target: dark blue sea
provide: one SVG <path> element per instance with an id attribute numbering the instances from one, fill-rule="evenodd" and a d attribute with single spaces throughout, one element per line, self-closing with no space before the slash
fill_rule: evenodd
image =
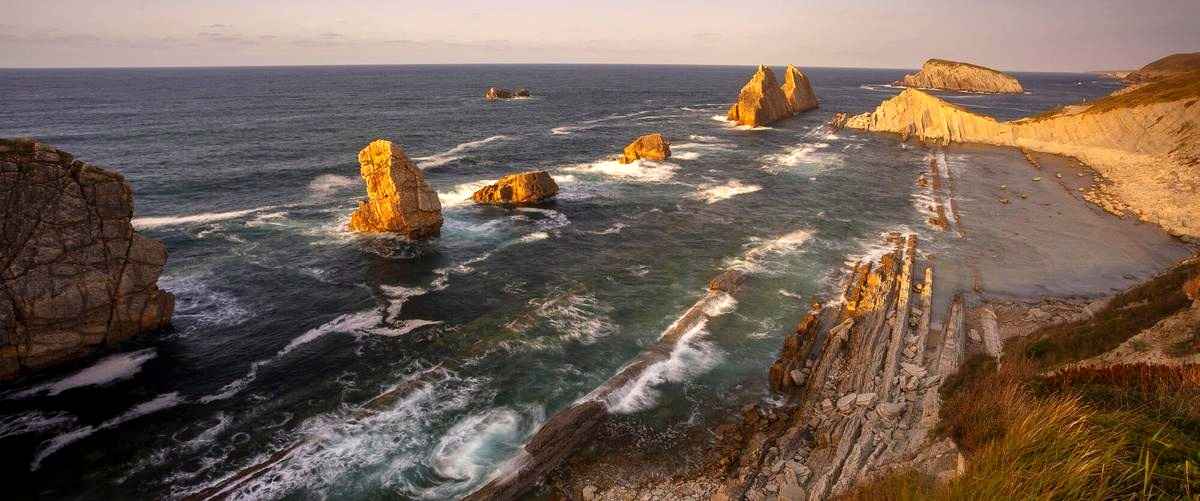
<path id="1" fill-rule="evenodd" d="M 971 284 L 969 268 L 994 274 L 991 291 L 998 295 L 1098 294 L 1151 274 L 1184 252 L 1156 229 L 1110 218 L 1047 182 L 1028 188 L 1040 205 L 1002 209 L 986 196 L 987 183 L 1019 185 L 1032 174 L 1017 152 L 968 147 L 934 151 L 884 135 L 829 131 L 823 126 L 835 112 L 863 113 L 900 91 L 890 85 L 904 70 L 808 68 L 822 107 L 765 129 L 734 128 L 722 118 L 754 67 L 507 65 L 162 69 L 0 70 L 0 137 L 31 136 L 123 174 L 135 191 L 137 229 L 165 243 L 170 256 L 160 285 L 178 296 L 172 331 L 132 341 L 94 359 L 0 388 L 0 463 L 8 496 L 70 499 L 187 497 L 298 443 L 268 472 L 231 494 L 236 498 L 447 499 L 463 495 L 486 480 L 550 414 L 590 392 L 647 346 L 704 293 L 707 280 L 730 267 L 751 273 L 745 289 L 659 366 L 629 388 L 616 410 L 653 445 L 657 437 L 721 420 L 723 410 L 768 398 L 764 375 L 782 340 L 814 299 L 835 298 L 845 262 L 880 251 L 881 233 L 916 232 L 947 271 L 948 283 Z M 400 144 L 441 197 L 446 221 L 440 238 L 424 243 L 347 232 L 348 217 L 364 194 L 356 152 L 378 137 Z M 1029 93 L 1013 96 L 947 95 L 955 103 L 1007 120 L 1110 93 L 1118 84 L 1082 74 L 1017 74 Z M 483 207 L 470 203 L 471 192 L 509 172 L 549 170 L 562 190 L 555 202 L 532 208 Z M 914 180 L 938 154 L 964 181 L 960 203 L 965 237 L 931 229 L 925 200 Z M 636 136 L 659 131 L 670 140 L 673 156 L 666 161 L 618 165 L 614 156 Z M 485 103 L 482 93 L 490 86 L 529 87 L 532 98 Z M 366 413 L 359 406 L 397 386 L 407 391 Z M 1082 243 L 1125 233 L 1102 250 Z M 1021 210 L 1000 224 L 999 210 Z"/>

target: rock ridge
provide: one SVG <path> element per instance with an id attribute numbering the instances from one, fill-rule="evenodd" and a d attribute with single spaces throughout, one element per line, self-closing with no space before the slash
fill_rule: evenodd
<path id="1" fill-rule="evenodd" d="M 905 75 L 897 84 L 906 87 L 980 93 L 1023 93 L 1024 89 L 1016 78 L 993 69 L 969 63 L 937 59 L 928 59 L 917 73 Z"/>

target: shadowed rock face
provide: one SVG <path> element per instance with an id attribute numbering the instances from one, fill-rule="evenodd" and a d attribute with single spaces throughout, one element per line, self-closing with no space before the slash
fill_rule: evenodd
<path id="1" fill-rule="evenodd" d="M 793 113 L 798 113 L 818 107 L 818 101 L 812 89 L 811 84 L 805 75 L 798 68 L 788 64 L 785 76 L 785 81 L 781 88 L 789 107 Z"/>
<path id="2" fill-rule="evenodd" d="M 74 159 L 70 154 L 31 140 L 0 140 L 0 209 L 3 213 L 0 246 L 0 380 L 81 357 L 139 334 L 168 327 L 174 307 L 174 296 L 156 286 L 167 256 L 163 244 L 138 234 L 132 228 L 133 205 L 131 189 L 121 175 Z"/>
<path id="3" fill-rule="evenodd" d="M 753 127 L 764 126 L 784 118 L 792 116 L 793 112 L 783 91 L 775 78 L 773 71 L 765 66 L 760 65 L 750 80 L 740 91 L 737 102 L 730 109 L 727 115 L 728 120 L 735 122 L 740 125 L 745 125 Z"/>
<path id="4" fill-rule="evenodd" d="M 361 232 L 395 232 L 414 240 L 439 236 L 443 221 L 440 203 L 436 192 L 426 183 L 422 172 L 409 161 L 401 148 L 386 140 L 375 140 L 359 152 L 360 172 L 366 185 L 368 200 L 362 201 L 352 216 L 349 225 L 350 230 Z"/>
<path id="5" fill-rule="evenodd" d="M 558 192 L 558 186 L 552 177 L 545 171 L 532 171 L 522 173 L 506 175 L 497 182 L 475 192 L 471 198 L 477 203 L 523 205 L 536 204 L 554 197 Z"/>
<path id="6" fill-rule="evenodd" d="M 982 93 L 1024 93 L 1023 88 L 1015 78 L 993 69 L 967 63 L 936 59 L 927 60 L 918 73 L 906 75 L 896 84 L 908 87 Z"/>
<path id="7" fill-rule="evenodd" d="M 671 155 L 669 142 L 659 133 L 654 133 L 641 136 L 627 146 L 625 148 L 619 161 L 623 164 L 628 164 L 640 159 L 644 159 L 656 161 L 663 161 Z"/>

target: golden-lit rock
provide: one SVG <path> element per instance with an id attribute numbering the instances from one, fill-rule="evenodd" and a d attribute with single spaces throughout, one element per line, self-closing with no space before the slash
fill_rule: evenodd
<path id="1" fill-rule="evenodd" d="M 659 133 L 653 133 L 638 137 L 635 141 L 626 146 L 619 161 L 623 164 L 628 164 L 640 159 L 644 159 L 656 161 L 662 161 L 671 156 L 670 145 L 668 141 Z"/>
<path id="2" fill-rule="evenodd" d="M 485 99 L 489 101 L 493 101 L 501 99 L 509 99 L 514 97 L 512 91 L 505 89 L 494 87 L 489 87 L 485 93 Z"/>
<path id="3" fill-rule="evenodd" d="M 1194 301 L 1200 302 L 1200 275 L 1196 275 L 1183 284 L 1183 290 L 1186 296 L 1190 299 Z"/>
<path id="4" fill-rule="evenodd" d="M 739 93 L 737 102 L 728 110 L 727 119 L 740 125 L 755 127 L 768 125 L 776 121 L 792 116 L 793 112 L 784 93 L 770 68 L 760 65 L 748 83 L 744 85 Z"/>
<path id="5" fill-rule="evenodd" d="M 552 177 L 545 171 L 532 171 L 507 175 L 498 181 L 475 192 L 471 198 L 477 203 L 492 204 L 528 205 L 540 203 L 553 197 L 558 193 L 558 186 Z"/>
<path id="6" fill-rule="evenodd" d="M 382 139 L 372 142 L 359 152 L 360 173 L 366 185 L 368 200 L 362 201 L 352 216 L 349 225 L 350 230 L 360 232 L 388 232 L 399 233 L 411 239 L 421 239 L 439 236 L 443 221 L 438 194 L 426 183 L 422 172 L 408 160 L 401 147 Z"/>
<path id="7" fill-rule="evenodd" d="M 896 83 L 907 87 L 981 93 L 1021 93 L 1025 91 L 1016 78 L 993 69 L 968 63 L 936 59 L 930 59 L 925 62 L 920 71 L 914 74 L 905 75 L 902 80 Z"/>
<path id="8" fill-rule="evenodd" d="M 811 84 L 807 77 L 798 69 L 792 65 L 788 65 L 786 71 L 784 83 L 781 88 L 787 103 L 792 113 L 798 113 L 819 107 L 818 106 L 818 101 L 812 89 Z"/>

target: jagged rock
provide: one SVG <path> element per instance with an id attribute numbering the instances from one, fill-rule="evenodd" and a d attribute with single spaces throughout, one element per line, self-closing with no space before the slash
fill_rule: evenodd
<path id="1" fill-rule="evenodd" d="M 513 97 L 513 93 L 509 90 L 495 87 L 489 87 L 485 93 L 485 99 L 489 101 L 493 101 L 501 99 L 509 99 Z"/>
<path id="2" fill-rule="evenodd" d="M 738 270 L 727 270 L 710 280 L 707 287 L 710 290 L 720 291 L 732 294 L 739 288 L 746 278 L 744 273 Z"/>
<path id="3" fill-rule="evenodd" d="M 0 139 L 0 206 L 4 212 L 0 225 L 0 260 L 3 264 L 0 280 L 4 301 L 0 301 L 0 380 L 86 356 L 138 334 L 168 327 L 174 307 L 174 295 L 159 289 L 157 283 L 168 254 L 161 243 L 135 232 L 131 224 L 133 208 L 132 189 L 120 174 L 74 160 L 73 155 L 29 139 Z"/>
<path id="4" fill-rule="evenodd" d="M 812 89 L 811 84 L 806 76 L 798 69 L 791 65 L 788 65 L 785 71 L 785 81 L 781 88 L 789 108 L 793 114 L 809 110 L 818 107 L 818 101 Z"/>
<path id="5" fill-rule="evenodd" d="M 879 404 L 876 408 L 877 413 L 883 418 L 890 419 L 897 417 L 904 411 L 905 406 L 902 404 L 891 402 L 885 402 Z"/>
<path id="6" fill-rule="evenodd" d="M 920 71 L 915 74 L 906 75 L 895 84 L 908 87 L 982 93 L 1020 93 L 1025 92 L 1017 79 L 993 69 L 968 63 L 936 59 L 930 59 L 925 62 Z"/>
<path id="7" fill-rule="evenodd" d="M 968 338 L 972 341 L 978 343 L 983 341 L 978 330 L 973 328 L 968 331 Z"/>
<path id="8" fill-rule="evenodd" d="M 1185 282 L 1182 288 L 1186 296 L 1194 301 L 1200 301 L 1200 275 L 1198 275 Z"/>
<path id="9" fill-rule="evenodd" d="M 857 394 L 852 393 L 843 396 L 838 399 L 836 405 L 837 409 L 842 412 L 848 412 L 852 409 L 855 404 L 857 400 Z"/>
<path id="10" fill-rule="evenodd" d="M 422 172 L 409 161 L 400 147 L 386 140 L 374 140 L 359 152 L 360 173 L 366 185 L 368 200 L 360 202 L 358 209 L 353 213 L 349 225 L 350 230 L 360 232 L 392 232 L 399 233 L 411 239 L 421 239 L 439 236 L 443 221 L 440 203 L 436 192 L 426 183 Z"/>
<path id="11" fill-rule="evenodd" d="M 500 204 L 523 205 L 537 204 L 553 197 L 558 193 L 558 186 L 552 177 L 545 171 L 533 171 L 506 175 L 494 184 L 484 187 L 474 193 L 472 198 L 476 203 L 487 204 Z"/>
<path id="12" fill-rule="evenodd" d="M 903 373 L 909 376 L 916 377 L 923 377 L 928 371 L 923 367 L 918 365 L 907 363 L 901 363 L 901 369 Z"/>
<path id="13" fill-rule="evenodd" d="M 849 118 L 848 114 L 844 112 L 836 112 L 833 117 L 829 123 L 830 128 L 835 132 L 840 130 L 844 127 Z"/>
<path id="14" fill-rule="evenodd" d="M 857 395 L 855 401 L 856 405 L 861 406 L 868 406 L 872 405 L 875 401 L 877 397 L 876 393 L 861 393 Z"/>
<path id="15" fill-rule="evenodd" d="M 740 125 L 755 127 L 768 125 L 776 121 L 792 116 L 793 112 L 782 89 L 776 80 L 772 70 L 761 64 L 748 83 L 741 89 L 736 103 L 732 105 L 727 115 L 728 120 L 735 122 Z"/>
<path id="16" fill-rule="evenodd" d="M 619 162 L 623 164 L 628 164 L 640 159 L 644 159 L 656 161 L 662 161 L 671 156 L 670 144 L 660 133 L 653 133 L 640 136 L 625 148 Z"/>

